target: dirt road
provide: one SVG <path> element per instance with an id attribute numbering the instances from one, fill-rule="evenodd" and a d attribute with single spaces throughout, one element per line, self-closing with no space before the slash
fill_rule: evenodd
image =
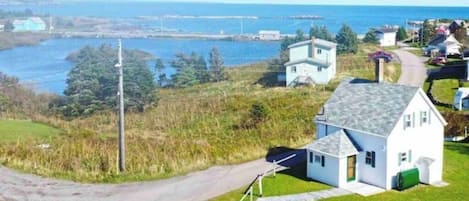
<path id="1" fill-rule="evenodd" d="M 400 50 L 394 50 L 393 52 L 398 56 L 400 61 L 401 61 L 401 75 L 398 81 L 399 84 L 404 84 L 406 85 L 422 87 L 424 83 L 427 76 L 427 70 L 424 65 L 421 59 L 417 56 L 409 52 L 402 49 L 398 49 Z"/>
<path id="2" fill-rule="evenodd" d="M 218 166 L 186 175 L 157 181 L 136 183 L 120 184 L 81 184 L 67 181 L 45 178 L 33 175 L 20 173 L 4 167 L 0 167 L 0 201 L 91 201 L 172 201 L 176 200 L 181 201 L 193 201 L 206 200 L 247 185 L 259 174 L 265 170 L 271 168 L 272 164 L 264 159 L 260 159 L 238 165 L 224 166 Z M 298 156 L 288 161 L 288 166 L 304 160 L 304 150 L 299 150 L 295 152 Z M 286 156 L 284 155 L 277 157 L 280 158 Z"/>

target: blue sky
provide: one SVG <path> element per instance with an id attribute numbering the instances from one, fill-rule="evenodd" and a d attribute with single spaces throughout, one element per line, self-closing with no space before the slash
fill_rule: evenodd
<path id="1" fill-rule="evenodd" d="M 469 6 L 469 0 L 444 1 L 440 0 L 325 0 L 263 0 L 139 0 L 142 1 L 150 1 L 173 2 L 201 2 L 224 3 L 248 3 L 271 4 L 308 4 L 347 5 L 378 5 L 413 6 L 462 6 L 466 7 Z"/>

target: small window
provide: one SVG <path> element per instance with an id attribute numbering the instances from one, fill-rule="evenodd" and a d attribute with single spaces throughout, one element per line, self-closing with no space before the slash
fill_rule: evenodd
<path id="1" fill-rule="evenodd" d="M 404 128 L 410 128 L 412 126 L 411 115 L 404 115 Z"/>
<path id="2" fill-rule="evenodd" d="M 313 163 L 313 152 L 310 152 L 309 157 L 310 164 L 311 163 Z"/>
<path id="3" fill-rule="evenodd" d="M 366 153 L 365 160 L 365 164 L 370 165 L 374 168 L 375 166 L 375 152 L 373 151 L 367 151 Z"/>
<path id="4" fill-rule="evenodd" d="M 367 165 L 371 165 L 372 159 L 371 152 L 367 151 L 366 153 L 366 157 L 365 161 Z"/>
<path id="5" fill-rule="evenodd" d="M 401 162 L 403 162 L 407 161 L 407 153 L 406 152 L 402 152 L 401 154 L 400 152 L 400 158 Z"/>
<path id="6" fill-rule="evenodd" d="M 428 115 L 426 111 L 422 111 L 424 112 L 421 112 L 421 125 L 427 123 L 428 121 Z"/>
<path id="7" fill-rule="evenodd" d="M 322 67 L 320 66 L 318 66 L 318 72 L 321 72 L 322 71 Z"/>
<path id="8" fill-rule="evenodd" d="M 292 66 L 294 67 L 291 67 L 291 71 L 292 73 L 296 73 L 297 71 L 297 70 L 296 66 Z"/>
<path id="9" fill-rule="evenodd" d="M 317 49 L 317 54 L 322 54 L 322 49 Z"/>
<path id="10" fill-rule="evenodd" d="M 317 163 L 321 163 L 321 156 L 317 155 L 315 155 L 315 162 Z"/>

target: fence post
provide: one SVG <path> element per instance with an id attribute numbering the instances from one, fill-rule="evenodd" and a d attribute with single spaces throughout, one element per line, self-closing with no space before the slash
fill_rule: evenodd
<path id="1" fill-rule="evenodd" d="M 250 201 L 253 201 L 253 187 L 252 184 L 249 191 L 250 191 L 249 195 L 250 193 Z"/>
<path id="2" fill-rule="evenodd" d="M 259 184 L 258 182 L 259 188 L 259 196 L 262 197 L 263 197 L 263 193 L 262 184 L 263 175 L 259 175 Z"/>
<path id="3" fill-rule="evenodd" d="M 275 179 L 276 176 L 276 170 L 277 164 L 276 160 L 273 160 L 273 167 L 274 165 L 273 170 L 273 175 Z"/>

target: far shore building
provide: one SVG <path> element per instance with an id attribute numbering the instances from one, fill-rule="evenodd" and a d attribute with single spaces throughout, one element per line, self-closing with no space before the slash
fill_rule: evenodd
<path id="1" fill-rule="evenodd" d="M 381 47 L 394 46 L 396 45 L 396 37 L 397 29 L 393 27 L 386 27 L 388 26 L 375 30 L 376 37 L 377 37 Z"/>
<path id="2" fill-rule="evenodd" d="M 289 62 L 285 63 L 286 69 L 286 87 L 293 87 L 299 85 L 305 85 L 326 84 L 336 76 L 336 48 L 337 44 L 335 43 L 320 39 L 313 38 L 313 39 L 293 44 L 288 47 L 289 51 Z"/>
<path id="3" fill-rule="evenodd" d="M 13 25 L 14 27 L 13 32 L 19 32 L 38 31 L 42 31 L 46 30 L 46 23 L 39 17 L 31 17 L 24 20 L 15 20 L 13 21 Z"/>
<path id="4" fill-rule="evenodd" d="M 5 25 L 1 24 L 0 25 L 0 32 L 4 32 L 4 29 Z"/>
<path id="5" fill-rule="evenodd" d="M 262 30 L 258 32 L 259 40 L 263 40 L 270 41 L 280 40 L 281 38 L 281 36 L 280 31 L 274 30 Z"/>

